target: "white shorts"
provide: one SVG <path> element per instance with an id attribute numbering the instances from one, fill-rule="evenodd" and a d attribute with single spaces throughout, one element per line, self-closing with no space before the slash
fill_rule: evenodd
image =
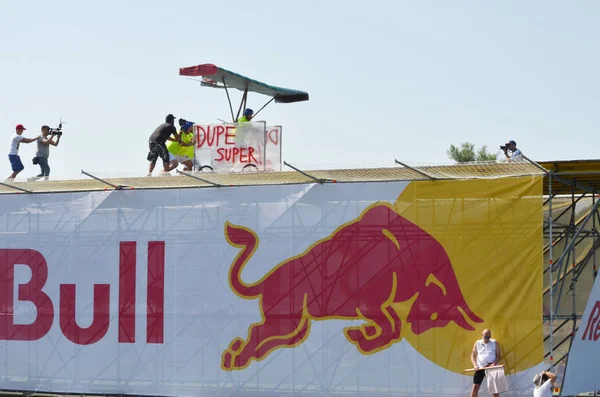
<path id="1" fill-rule="evenodd" d="M 174 155 L 173 153 L 169 152 L 170 160 L 171 161 L 177 160 L 179 163 L 183 163 L 185 161 L 192 161 L 192 159 L 185 156 Z"/>

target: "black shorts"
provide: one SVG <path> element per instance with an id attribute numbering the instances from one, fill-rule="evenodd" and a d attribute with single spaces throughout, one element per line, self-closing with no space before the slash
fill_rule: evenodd
<path id="1" fill-rule="evenodd" d="M 485 370 L 482 369 L 475 372 L 473 378 L 473 384 L 477 385 L 481 385 L 485 377 Z"/>
<path id="2" fill-rule="evenodd" d="M 160 157 L 165 165 L 170 162 L 170 156 L 165 143 L 161 143 L 149 142 L 149 148 L 150 150 L 147 157 L 147 160 L 153 163 L 155 163 L 159 157 Z"/>

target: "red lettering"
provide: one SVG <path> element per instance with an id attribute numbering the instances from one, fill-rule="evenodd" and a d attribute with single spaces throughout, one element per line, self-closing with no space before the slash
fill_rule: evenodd
<path id="1" fill-rule="evenodd" d="M 225 127 L 221 125 L 218 125 L 216 128 L 216 134 L 215 132 L 216 138 L 216 146 L 218 147 L 219 145 L 221 136 L 225 134 Z"/>
<path id="2" fill-rule="evenodd" d="M 240 151 L 240 163 L 246 163 L 248 162 L 248 158 L 247 153 L 248 149 L 246 148 L 241 148 Z"/>
<path id="3" fill-rule="evenodd" d="M 75 284 L 60 284 L 60 327 L 65 337 L 74 343 L 82 345 L 87 345 L 95 343 L 102 339 L 105 335 L 109 328 L 110 296 L 110 285 L 106 284 L 94 284 L 94 297 L 92 322 L 90 326 L 86 328 L 81 327 L 77 324 L 76 317 L 76 288 Z"/>
<path id="4" fill-rule="evenodd" d="M 216 160 L 214 161 L 223 161 L 224 157 L 224 151 L 227 150 L 223 148 L 219 148 L 218 150 L 217 148 L 217 153 L 218 157 L 214 159 Z"/>
<path id="5" fill-rule="evenodd" d="M 232 155 L 231 157 L 232 163 L 236 163 L 238 160 L 240 152 L 240 148 L 235 147 L 233 148 L 232 149 Z"/>
<path id="6" fill-rule="evenodd" d="M 165 244 L 163 241 L 154 241 L 148 243 L 148 248 L 147 303 L 147 343 L 163 343 L 164 335 L 164 266 Z"/>
<path id="7" fill-rule="evenodd" d="M 235 135 L 235 133 L 230 132 L 233 130 L 235 130 L 235 126 L 228 126 L 226 127 L 225 136 L 225 144 L 230 145 L 235 145 L 235 139 L 234 141 Z M 231 138 L 231 140 L 228 139 Z"/>
<path id="8" fill-rule="evenodd" d="M 278 131 L 279 130 L 276 129 L 268 131 L 268 138 L 266 141 L 267 144 L 269 140 L 271 142 L 275 145 L 278 145 L 279 140 L 279 136 Z"/>
<path id="9" fill-rule="evenodd" d="M 29 249 L 0 249 L 0 340 L 11 340 L 32 341 L 41 339 L 49 332 L 54 320 L 54 306 L 48 295 L 43 290 L 48 277 L 48 266 L 41 252 Z M 110 284 L 93 284 L 93 307 L 91 311 L 86 307 L 79 313 L 92 321 L 88 327 L 80 327 L 77 322 L 76 284 L 59 284 L 59 325 L 62 332 L 67 339 L 76 344 L 87 345 L 100 341 L 107 333 L 110 323 Z M 136 299 L 136 242 L 122 242 L 120 246 L 119 281 L 118 328 L 118 343 L 135 343 Z M 164 343 L 164 286 L 165 270 L 164 265 L 165 243 L 161 241 L 148 242 L 147 326 L 147 343 Z M 15 324 L 14 311 L 15 268 L 17 264 L 29 267 L 32 277 L 27 283 L 18 285 L 17 300 L 23 302 L 29 302 L 36 307 L 35 320 L 29 324 Z"/>
<path id="10" fill-rule="evenodd" d="M 600 301 L 596 301 L 596 302 L 591 312 L 584 332 L 581 340 L 585 340 L 585 339 L 597 341 L 600 337 Z M 589 332 L 589 337 L 587 336 Z"/>
<path id="11" fill-rule="evenodd" d="M 196 126 L 197 130 L 197 147 L 200 148 L 205 143 L 207 134 L 210 132 L 210 126 L 207 126 L 208 132 L 204 130 L 205 129 L 200 126 Z"/>
<path id="12" fill-rule="evenodd" d="M 46 293 L 41 290 L 47 281 L 48 271 L 47 263 L 42 255 L 37 251 L 29 249 L 0 249 L 0 340 L 11 340 L 32 341 L 40 339 L 47 334 L 52 325 L 54 317 L 54 308 L 52 302 Z M 36 307 L 37 314 L 32 324 L 14 324 L 14 303 L 13 299 L 14 289 L 14 271 L 15 265 L 25 265 L 31 269 L 31 278 L 29 282 L 18 286 L 18 300 L 30 302 Z"/>
<path id="13" fill-rule="evenodd" d="M 216 134 L 215 133 L 215 128 L 213 128 L 213 132 L 212 137 L 211 139 L 210 126 L 208 126 L 207 131 L 207 136 L 206 141 L 208 146 L 213 146 Z M 215 127 L 218 128 L 218 127 L 219 126 Z"/>
<path id="14" fill-rule="evenodd" d="M 254 156 L 254 148 L 252 147 L 250 147 L 248 148 L 249 152 L 249 162 L 251 163 L 258 164 L 258 162 Z M 260 151 L 260 146 L 259 149 Z"/>
<path id="15" fill-rule="evenodd" d="M 135 316 L 136 312 L 135 308 L 136 298 L 136 242 L 121 242 L 120 247 L 119 286 L 119 314 L 118 339 L 119 343 L 135 343 Z"/>
<path id="16" fill-rule="evenodd" d="M 203 145 L 210 147 L 219 147 L 223 141 L 227 144 L 235 144 L 228 141 L 228 138 L 235 136 L 229 131 L 234 128 L 234 127 L 219 125 L 213 126 L 211 132 L 211 126 L 207 125 L 205 130 L 202 126 L 197 126 L 197 148 L 201 148 Z"/>
<path id="17" fill-rule="evenodd" d="M 216 150 L 217 155 L 214 161 L 225 162 L 230 162 L 234 164 L 238 162 L 243 163 L 247 163 L 260 164 L 260 162 L 256 159 L 255 154 L 258 150 L 253 147 L 241 148 L 233 147 L 235 148 L 220 148 Z"/>

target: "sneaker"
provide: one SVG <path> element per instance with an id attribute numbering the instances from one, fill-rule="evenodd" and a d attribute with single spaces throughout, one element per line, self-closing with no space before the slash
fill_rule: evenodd
<path id="1" fill-rule="evenodd" d="M 26 180 L 29 182 L 34 182 L 41 178 L 41 176 L 32 176 L 34 177 L 30 177 Z"/>
<path id="2" fill-rule="evenodd" d="M 160 176 L 172 176 L 170 172 L 168 172 L 162 171 L 160 174 Z"/>

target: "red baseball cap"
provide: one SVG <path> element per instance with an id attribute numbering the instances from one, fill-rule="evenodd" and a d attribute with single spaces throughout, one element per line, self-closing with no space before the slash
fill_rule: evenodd
<path id="1" fill-rule="evenodd" d="M 16 125 L 15 129 L 18 130 L 26 130 L 26 128 L 21 124 L 17 124 L 19 125 Z"/>

